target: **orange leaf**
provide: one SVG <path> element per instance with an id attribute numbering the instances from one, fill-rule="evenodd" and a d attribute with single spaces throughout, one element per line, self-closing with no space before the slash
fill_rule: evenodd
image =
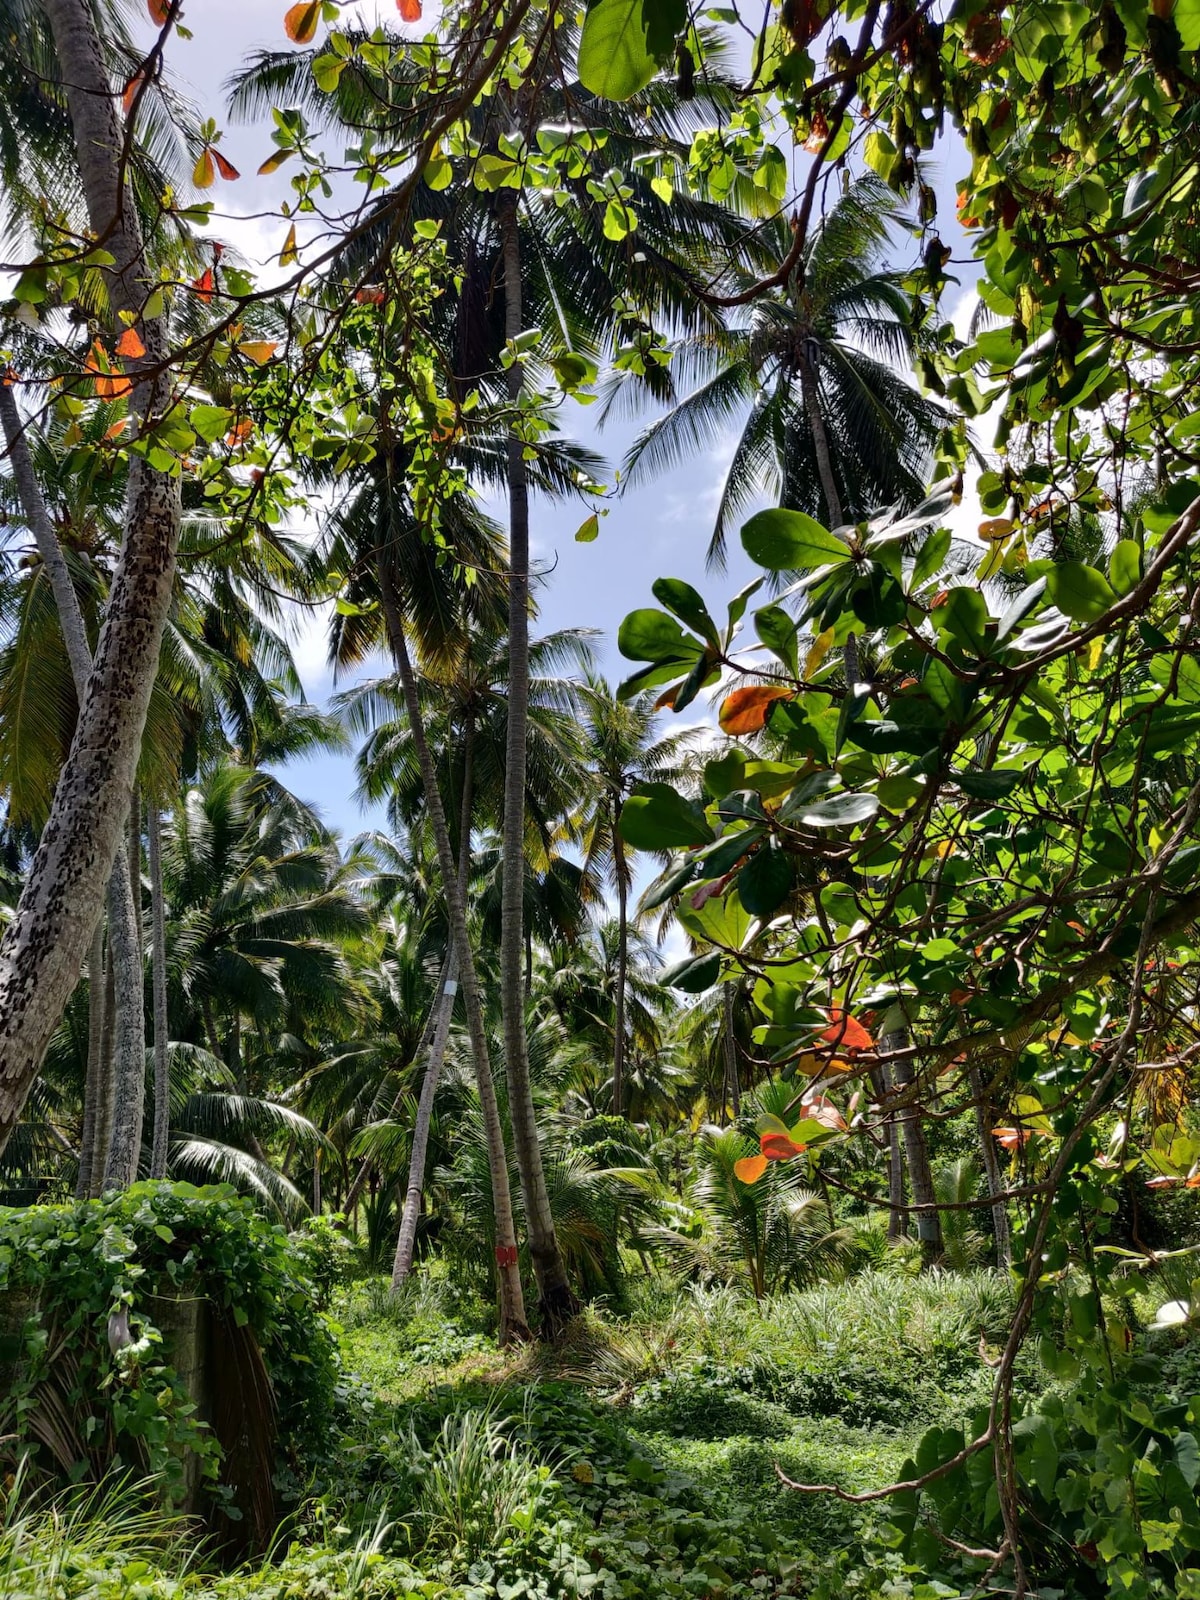
<path id="1" fill-rule="evenodd" d="M 844 1013 L 838 1008 L 832 1008 L 831 1013 L 831 1024 L 820 1036 L 822 1040 L 850 1051 L 875 1049 L 875 1040 L 863 1025 L 852 1017 Z"/>
<path id="2" fill-rule="evenodd" d="M 243 418 L 236 423 L 226 437 L 226 443 L 232 447 L 240 446 L 248 439 L 253 430 L 253 421 L 248 418 Z"/>
<path id="3" fill-rule="evenodd" d="M 360 305 L 381 305 L 385 303 L 386 297 L 386 291 L 382 285 L 374 284 L 368 284 L 358 289 L 355 295 L 355 302 Z"/>
<path id="4" fill-rule="evenodd" d="M 308 43 L 315 37 L 321 9 L 320 0 L 299 0 L 299 3 L 292 5 L 285 14 L 284 25 L 287 36 L 294 42 L 302 44 Z"/>
<path id="5" fill-rule="evenodd" d="M 131 359 L 139 359 L 146 354 L 144 345 L 136 329 L 130 326 L 122 334 L 115 349 L 119 355 Z"/>
<path id="6" fill-rule="evenodd" d="M 215 148 L 211 153 L 221 177 L 226 181 L 234 181 L 240 178 L 240 172 Z"/>
<path id="7" fill-rule="evenodd" d="M 122 97 L 122 106 L 124 114 L 128 117 L 132 110 L 140 88 L 146 80 L 146 72 L 143 67 L 129 79 L 125 87 Z"/>
<path id="8" fill-rule="evenodd" d="M 828 122 L 823 112 L 819 110 L 812 116 L 811 129 L 803 147 L 807 153 L 822 154 L 828 139 L 829 131 Z"/>
<path id="9" fill-rule="evenodd" d="M 979 536 L 983 539 L 989 541 L 999 541 L 1005 539 L 1012 533 L 1014 525 L 1012 519 L 1004 517 L 986 519 L 978 525 Z"/>
<path id="10" fill-rule="evenodd" d="M 198 279 L 194 281 L 193 285 L 202 303 L 207 304 L 212 301 L 215 281 L 213 272 L 210 267 L 204 271 Z"/>
<path id="11" fill-rule="evenodd" d="M 257 365 L 262 365 L 271 359 L 277 350 L 276 342 L 260 341 L 252 341 L 238 344 L 238 349 L 245 357 Z"/>
<path id="12" fill-rule="evenodd" d="M 112 423 L 105 433 L 105 439 L 110 441 L 116 439 L 125 431 L 126 425 L 126 421 L 122 419 Z"/>
<path id="13" fill-rule="evenodd" d="M 422 7 L 421 0 L 397 0 L 397 7 L 403 22 L 408 23 L 414 23 L 420 20 L 422 15 Z"/>
<path id="14" fill-rule="evenodd" d="M 760 1155 L 745 1157 L 735 1162 L 733 1170 L 736 1177 L 744 1184 L 751 1185 L 758 1181 L 766 1170 L 768 1163 L 767 1156 Z"/>
<path id="15" fill-rule="evenodd" d="M 796 1143 L 785 1135 L 776 1133 L 767 1133 L 760 1137 L 761 1157 L 768 1162 L 789 1159 L 804 1152 L 806 1146 Z"/>
<path id="16" fill-rule="evenodd" d="M 1160 1175 L 1146 1180 L 1146 1186 L 1154 1189 L 1177 1185 L 1182 1181 L 1179 1176 L 1167 1175 Z"/>
<path id="17" fill-rule="evenodd" d="M 172 0 L 147 0 L 148 11 L 151 19 L 158 27 L 164 26 L 168 20 L 171 8 Z"/>
<path id="18" fill-rule="evenodd" d="M 992 1129 L 992 1135 L 1004 1149 L 1014 1150 L 1026 1142 L 1031 1135 L 1028 1129 L 1012 1127 L 1012 1128 L 1005 1127 Z"/>
<path id="19" fill-rule="evenodd" d="M 771 705 L 776 700 L 793 698 L 793 691 L 778 685 L 753 685 L 732 691 L 720 708 L 719 721 L 723 732 L 735 736 L 762 730 Z"/>

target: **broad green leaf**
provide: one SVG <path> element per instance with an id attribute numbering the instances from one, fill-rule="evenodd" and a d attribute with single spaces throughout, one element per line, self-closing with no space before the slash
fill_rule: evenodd
<path id="1" fill-rule="evenodd" d="M 587 11 L 579 45 L 577 67 L 580 82 L 588 91 L 610 100 L 626 100 L 650 83 L 661 61 L 669 56 L 675 35 L 686 25 L 687 13 L 684 0 L 593 0 Z"/>
<path id="2" fill-rule="evenodd" d="M 593 512 L 578 528 L 575 535 L 575 542 L 586 543 L 593 542 L 599 535 L 599 516 Z"/>
<path id="3" fill-rule="evenodd" d="M 720 951 L 712 951 L 699 955 L 689 956 L 665 969 L 660 976 L 659 982 L 664 986 L 677 988 L 686 993 L 700 993 L 712 987 L 719 977 L 721 956 Z"/>
<path id="4" fill-rule="evenodd" d="M 788 855 L 768 841 L 762 844 L 739 873 L 736 882 L 737 892 L 742 905 L 751 914 L 761 917 L 770 917 L 786 899 L 794 884 L 794 871 Z"/>
<path id="5" fill-rule="evenodd" d="M 683 661 L 689 665 L 703 651 L 700 642 L 684 632 L 677 621 L 666 613 L 650 608 L 643 608 L 626 615 L 618 632 L 618 649 L 627 659 L 651 661 Z"/>
<path id="6" fill-rule="evenodd" d="M 199 437 L 207 443 L 211 443 L 228 432 L 233 422 L 233 412 L 227 408 L 204 404 L 193 406 L 189 414 L 189 421 Z"/>
<path id="7" fill-rule="evenodd" d="M 805 571 L 828 565 L 839 565 L 850 560 L 851 553 L 847 544 L 804 513 L 774 507 L 757 514 L 743 526 L 741 536 L 746 553 L 759 565 L 773 571 Z"/>
<path id="8" fill-rule="evenodd" d="M 1046 576 L 1047 591 L 1054 605 L 1068 617 L 1075 621 L 1090 622 L 1099 618 L 1116 602 L 1117 595 L 1103 574 L 1095 568 L 1076 561 L 1069 561 L 1053 568 Z"/>
<path id="9" fill-rule="evenodd" d="M 1109 561 L 1109 580 L 1116 594 L 1123 596 L 1135 588 L 1142 575 L 1142 551 L 1135 540 L 1123 539 L 1116 542 Z"/>
<path id="10" fill-rule="evenodd" d="M 622 807 L 619 832 L 626 843 L 636 849 L 661 850 L 709 843 L 715 836 L 699 803 L 685 798 L 665 782 L 638 785 Z"/>
<path id="11" fill-rule="evenodd" d="M 879 809 L 879 801 L 876 795 L 865 793 L 846 793 L 814 804 L 799 812 L 795 819 L 803 826 L 818 828 L 848 826 L 866 822 L 876 815 Z"/>
<path id="12" fill-rule="evenodd" d="M 702 635 L 716 649 L 720 649 L 720 637 L 715 623 L 709 613 L 702 597 L 694 587 L 682 580 L 671 578 L 659 578 L 652 585 L 652 594 L 666 609 L 696 632 Z"/>

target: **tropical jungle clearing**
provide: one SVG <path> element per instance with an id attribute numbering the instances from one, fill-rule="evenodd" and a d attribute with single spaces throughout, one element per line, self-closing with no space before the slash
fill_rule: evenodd
<path id="1" fill-rule="evenodd" d="M 0 635 L 0 1596 L 36 1600 L 900 1600 L 1200 1597 L 1200 405 L 1200 0 L 599 1 L 559 12 L 540 0 L 244 0 L 0 0 L 0 384 L 3 631 Z M 546 524 L 588 568 L 589 607 L 560 626 Z M 372 825 L 355 838 L 306 801 L 314 776 Z M 299 655 L 319 633 L 335 689 L 306 699 Z M 683 544 L 663 484 L 684 471 Z M 661 574 L 631 592 L 634 550 Z"/>

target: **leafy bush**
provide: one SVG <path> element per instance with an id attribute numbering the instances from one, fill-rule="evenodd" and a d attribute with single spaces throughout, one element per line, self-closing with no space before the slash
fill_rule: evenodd
<path id="1" fill-rule="evenodd" d="M 314 1309 L 314 1290 L 284 1230 L 267 1222 L 229 1187 L 197 1189 L 185 1184 L 139 1183 L 118 1196 L 59 1206 L 0 1213 L 0 1288 L 14 1325 L 0 1359 L 10 1364 L 2 1431 L 16 1455 L 32 1451 L 62 1473 L 99 1479 L 111 1470 L 143 1472 L 157 1478 L 168 1503 L 183 1496 L 186 1456 L 198 1457 L 205 1482 L 216 1485 L 220 1448 L 169 1361 L 161 1326 L 178 1300 L 203 1297 L 227 1326 L 254 1334 L 274 1392 L 280 1448 L 276 1485 L 295 1498 L 331 1447 L 338 1372 L 336 1345 Z"/>

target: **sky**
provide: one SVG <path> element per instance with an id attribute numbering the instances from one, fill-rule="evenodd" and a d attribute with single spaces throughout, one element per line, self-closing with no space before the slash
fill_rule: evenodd
<path id="1" fill-rule="evenodd" d="M 534 631 L 579 627 L 600 630 L 595 646 L 599 669 L 614 682 L 634 669 L 618 654 L 614 636 L 622 618 L 635 607 L 653 604 L 650 587 L 656 576 L 682 577 L 697 587 L 719 619 L 729 598 L 755 574 L 733 540 L 725 573 L 706 572 L 705 554 L 734 433 L 672 472 L 609 501 L 595 542 L 578 544 L 574 534 L 590 508 L 584 503 L 533 501 L 531 554 L 543 577 L 537 588 L 539 614 Z M 210 230 L 234 243 L 252 262 L 270 270 L 288 227 L 277 212 L 289 194 L 287 171 L 264 179 L 254 176 L 271 149 L 268 127 L 237 125 L 224 116 L 226 78 L 257 48 L 288 48 L 281 21 L 289 0 L 189 0 L 183 18 L 194 37 L 172 40 L 166 60 L 181 89 L 223 128 L 220 149 L 245 176 L 236 184 L 218 185 L 211 195 L 223 209 Z M 352 755 L 323 755 L 289 763 L 281 773 L 288 785 L 346 838 L 383 822 L 379 812 L 364 811 L 356 801 Z M 965 165 L 965 152 L 948 144 L 934 172 L 943 238 L 955 250 L 951 270 L 962 286 L 948 291 L 944 309 L 963 330 L 972 304 L 974 271 L 956 264 L 967 256 L 966 241 L 954 215 L 954 184 Z M 323 617 L 298 618 L 295 651 L 307 698 L 323 705 L 334 687 L 325 660 Z M 597 431 L 591 410 L 573 405 L 563 430 L 617 464 L 646 417 Z M 958 516 L 959 532 L 973 531 L 979 512 L 969 492 Z M 703 701 L 690 708 L 679 721 L 706 722 L 713 715 Z M 379 11 L 373 0 L 347 7 L 368 24 Z M 910 257 L 899 251 L 893 264 L 907 267 Z M 384 14 L 396 26 L 395 9 L 389 5 Z M 503 505 L 488 507 L 501 520 Z M 382 661 L 366 676 L 385 670 Z"/>

